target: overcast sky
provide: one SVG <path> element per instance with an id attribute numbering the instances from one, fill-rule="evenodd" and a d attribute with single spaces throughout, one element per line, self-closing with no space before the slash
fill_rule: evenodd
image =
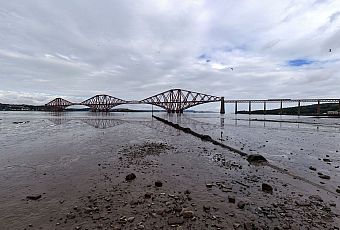
<path id="1" fill-rule="evenodd" d="M 138 100 L 172 88 L 181 88 L 233 99 L 254 98 L 258 99 L 273 98 L 287 98 L 340 97 L 340 0 L 334 0 L 206 0 L 178 1 L 148 0 L 142 1 L 130 0 L 0 0 L 0 103 L 17 103 L 44 104 L 55 97 L 60 96 L 72 101 L 78 102 L 97 94 L 103 93 L 127 100 Z"/>

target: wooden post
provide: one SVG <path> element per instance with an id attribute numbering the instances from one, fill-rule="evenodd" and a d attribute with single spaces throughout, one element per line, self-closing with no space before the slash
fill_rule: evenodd
<path id="1" fill-rule="evenodd" d="M 301 103 L 299 99 L 298 104 L 298 116 L 300 116 L 301 112 L 300 107 Z"/>
<path id="2" fill-rule="evenodd" d="M 283 101 L 281 99 L 280 104 L 280 115 L 284 114 L 283 113 Z"/>
<path id="3" fill-rule="evenodd" d="M 238 103 L 239 102 L 235 101 L 235 114 L 239 113 L 238 112 Z"/>

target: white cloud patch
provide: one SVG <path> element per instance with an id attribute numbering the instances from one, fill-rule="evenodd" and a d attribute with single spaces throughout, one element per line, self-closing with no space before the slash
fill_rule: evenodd
<path id="1" fill-rule="evenodd" d="M 328 97 L 339 97 L 340 78 L 338 72 L 340 68 L 340 0 L 318 1 L 303 0 L 281 1 L 264 0 L 260 1 L 249 0 L 231 1 L 178 1 L 155 0 L 135 1 L 131 0 L 123 1 L 62 0 L 56 1 L 34 0 L 12 0 L 0 2 L 0 103 L 17 103 L 44 104 L 48 99 L 61 95 L 68 99 L 85 99 L 97 93 L 104 93 L 125 99 L 142 99 L 173 87 L 187 89 L 229 98 Z M 286 64 L 293 60 L 314 60 L 311 64 L 300 66 L 291 66 Z"/>

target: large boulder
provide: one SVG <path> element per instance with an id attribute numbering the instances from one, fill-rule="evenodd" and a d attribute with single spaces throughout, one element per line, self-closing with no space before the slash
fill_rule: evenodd
<path id="1" fill-rule="evenodd" d="M 265 157 L 261 156 L 263 155 L 255 154 L 251 154 L 253 155 L 248 155 L 247 160 L 250 163 L 266 163 L 268 162 Z"/>

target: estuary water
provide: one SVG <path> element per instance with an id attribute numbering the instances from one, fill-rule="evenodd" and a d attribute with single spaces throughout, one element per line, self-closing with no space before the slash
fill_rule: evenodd
<path id="1" fill-rule="evenodd" d="M 336 118 L 325 118 L 288 116 L 227 114 L 223 115 L 216 113 L 194 113 L 174 114 L 158 113 L 157 115 L 177 123 L 184 127 L 188 127 L 199 133 L 209 135 L 214 139 L 249 154 L 259 153 L 263 155 L 275 165 L 306 179 L 319 183 L 331 190 L 335 190 L 340 183 L 340 120 Z M 49 113 L 44 112 L 0 112 L 0 157 L 3 159 L 7 157 L 13 157 L 13 149 L 26 148 L 28 144 L 33 145 L 41 144 L 42 136 L 50 135 L 55 132 L 67 139 L 67 135 L 75 141 L 84 134 L 80 130 L 86 129 L 90 133 L 118 126 L 124 123 L 139 124 L 164 132 L 179 132 L 170 128 L 165 128 L 152 120 L 151 113 L 102 113 L 80 112 Z M 331 176 L 330 180 L 320 179 L 321 174 Z M 71 134 L 66 130 L 72 130 Z"/>

